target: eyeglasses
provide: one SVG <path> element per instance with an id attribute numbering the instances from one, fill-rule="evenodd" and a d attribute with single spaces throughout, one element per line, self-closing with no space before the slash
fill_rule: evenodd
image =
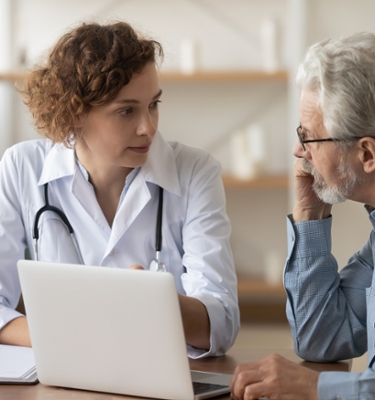
<path id="1" fill-rule="evenodd" d="M 323 138 L 325 139 L 312 139 L 306 140 L 304 139 L 304 135 L 302 132 L 302 127 L 301 125 L 296 128 L 298 138 L 304 151 L 306 151 L 305 143 L 320 142 L 326 142 L 330 141 L 331 142 L 349 140 L 358 140 L 363 138 L 365 136 L 354 136 L 349 139 Z"/>

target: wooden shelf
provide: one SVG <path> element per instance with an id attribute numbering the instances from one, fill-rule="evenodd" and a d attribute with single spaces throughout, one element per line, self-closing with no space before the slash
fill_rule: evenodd
<path id="1" fill-rule="evenodd" d="M 288 188 L 289 184 L 289 179 L 287 175 L 271 176 L 262 176 L 251 179 L 242 179 L 236 178 L 232 176 L 227 175 L 223 175 L 222 180 L 223 178 L 223 183 L 225 188 L 252 188 L 256 189 L 261 188 L 261 189 L 272 188 Z"/>
<path id="2" fill-rule="evenodd" d="M 240 298 L 252 297 L 261 298 L 266 298 L 285 299 L 285 290 L 282 283 L 278 284 L 272 284 L 260 279 L 252 278 L 244 278 L 238 277 L 238 294 Z"/>
<path id="3" fill-rule="evenodd" d="M 283 70 L 274 72 L 267 72 L 259 70 L 247 71 L 212 71 L 210 72 L 206 71 L 196 72 L 192 74 L 186 74 L 179 72 L 161 72 L 159 74 L 161 82 L 224 82 L 245 81 L 254 82 L 261 81 L 259 82 L 270 81 L 288 81 L 288 72 Z M 26 72 L 22 71 L 11 71 L 4 73 L 0 73 L 0 81 L 13 81 L 24 78 Z"/>
<path id="4" fill-rule="evenodd" d="M 283 70 L 274 72 L 269 72 L 253 70 L 254 71 L 249 70 L 245 71 L 206 71 L 196 72 L 192 74 L 186 74 L 179 72 L 160 72 L 160 78 L 161 82 L 209 82 L 244 81 L 288 81 L 288 72 Z"/>
<path id="5" fill-rule="evenodd" d="M 272 284 L 268 283 L 263 280 L 254 278 L 244 278 L 238 277 L 238 295 L 241 321 L 243 322 L 280 323 L 286 323 L 287 321 L 285 308 L 286 306 L 286 295 L 285 290 L 282 284 Z"/>
<path id="6" fill-rule="evenodd" d="M 20 79 L 23 79 L 25 75 L 25 72 L 19 72 L 13 71 L 15 72 L 0 73 L 0 81 L 8 81 L 13 82 Z"/>

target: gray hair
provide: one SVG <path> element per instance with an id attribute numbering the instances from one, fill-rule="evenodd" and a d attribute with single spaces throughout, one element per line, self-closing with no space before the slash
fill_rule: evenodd
<path id="1" fill-rule="evenodd" d="M 316 91 L 319 96 L 318 104 L 322 110 L 324 122 L 328 135 L 332 137 L 349 140 L 355 136 L 370 136 L 375 137 L 375 33 L 359 33 L 339 40 L 325 39 L 310 47 L 304 60 L 300 65 L 297 74 L 297 84 L 300 89 L 305 89 Z"/>

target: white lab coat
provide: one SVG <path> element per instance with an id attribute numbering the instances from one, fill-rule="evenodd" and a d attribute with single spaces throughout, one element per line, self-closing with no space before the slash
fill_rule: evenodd
<path id="1" fill-rule="evenodd" d="M 34 259 L 32 232 L 36 212 L 45 204 L 43 185 L 48 182 L 49 202 L 64 212 L 72 225 L 85 264 L 122 268 L 138 263 L 148 270 L 151 261 L 155 258 L 155 236 L 159 186 L 164 187 L 164 196 L 161 261 L 174 276 L 178 292 L 198 299 L 204 303 L 207 309 L 211 326 L 211 349 L 207 352 L 188 346 L 189 357 L 200 357 L 210 355 L 221 355 L 233 344 L 239 328 L 239 314 L 236 287 L 236 278 L 229 241 L 230 233 L 230 224 L 225 211 L 225 197 L 222 183 L 220 166 L 208 153 L 176 143 L 166 143 L 157 132 L 150 150 L 148 160 L 135 177 L 117 211 L 112 227 L 108 223 L 97 201 L 92 187 L 83 175 L 77 165 L 74 151 L 61 145 L 54 145 L 48 140 L 42 139 L 20 143 L 7 150 L 0 163 L 0 328 L 19 315 L 15 310 L 20 296 L 20 287 L 16 267 L 16 261 L 24 257 L 26 247 Z M 65 226 L 54 212 L 44 212 L 39 223 L 39 259 L 43 261 L 78 263 L 77 256 Z"/>

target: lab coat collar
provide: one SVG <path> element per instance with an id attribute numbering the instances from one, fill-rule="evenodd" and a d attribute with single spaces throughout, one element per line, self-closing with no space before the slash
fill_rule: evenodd
<path id="1" fill-rule="evenodd" d="M 172 193 L 181 196 L 181 190 L 173 147 L 164 140 L 158 131 L 153 140 L 149 153 L 148 160 L 141 168 L 139 173 L 143 176 L 145 181 L 155 184 Z M 62 144 L 55 144 L 47 155 L 45 160 L 43 169 L 39 180 L 38 185 L 41 186 L 48 182 L 68 176 L 72 176 L 76 173 L 77 167 L 74 149 L 68 148 Z"/>
<path id="2" fill-rule="evenodd" d="M 181 189 L 179 180 L 174 151 L 171 145 L 165 141 L 159 132 L 157 132 L 153 140 L 149 153 L 148 160 L 142 167 L 139 174 L 143 175 L 145 181 L 155 184 L 172 193 L 181 196 Z"/>
<path id="3" fill-rule="evenodd" d="M 42 172 L 39 180 L 38 185 L 41 186 L 48 182 L 67 176 L 71 176 L 75 174 L 77 167 L 75 159 L 75 154 L 74 149 L 67 148 L 64 144 L 55 144 L 51 149 L 47 155 L 44 164 Z"/>

